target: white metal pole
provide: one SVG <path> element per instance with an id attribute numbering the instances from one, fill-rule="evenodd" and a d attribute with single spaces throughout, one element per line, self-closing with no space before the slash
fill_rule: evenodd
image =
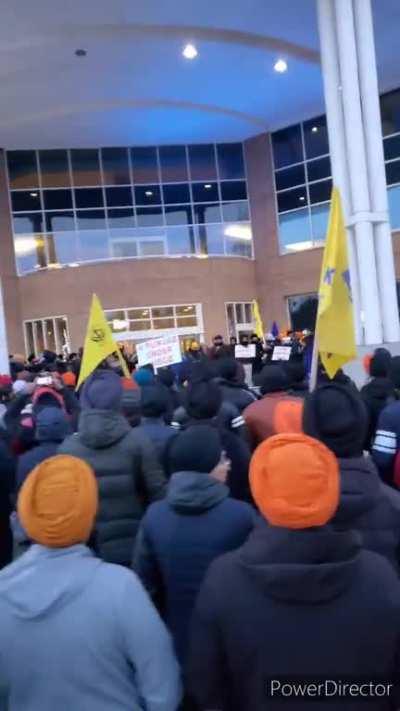
<path id="1" fill-rule="evenodd" d="M 0 278 L 0 373 L 5 374 L 9 374 L 9 357 L 6 326 L 4 306 L 2 284 Z"/>
<path id="2" fill-rule="evenodd" d="M 318 0 L 317 7 L 325 99 L 333 182 L 339 188 L 342 200 L 345 222 L 347 222 L 351 213 L 351 197 L 348 170 L 346 162 L 346 154 L 345 133 L 342 100 L 342 93 L 340 89 L 340 74 L 339 69 L 334 10 L 331 0 Z M 363 340 L 357 259 L 354 241 L 354 228 L 347 229 L 350 272 L 353 298 L 356 344 L 361 345 Z"/>
<path id="3" fill-rule="evenodd" d="M 347 154 L 352 198 L 353 214 L 358 261 L 360 289 L 362 308 L 365 315 L 365 340 L 367 344 L 380 344 L 383 340 L 383 335 L 379 299 L 373 229 L 370 216 L 370 201 L 361 109 L 353 11 L 352 0 L 335 0 L 337 38 L 345 123 Z"/>
<path id="4" fill-rule="evenodd" d="M 365 139 L 368 167 L 370 197 L 372 210 L 380 218 L 379 222 L 374 223 L 375 245 L 384 339 L 387 342 L 400 342 L 400 325 L 397 300 L 396 280 L 391 229 L 389 219 L 387 191 L 384 158 L 375 50 L 371 0 L 354 0 L 354 12 L 360 85 Z"/>

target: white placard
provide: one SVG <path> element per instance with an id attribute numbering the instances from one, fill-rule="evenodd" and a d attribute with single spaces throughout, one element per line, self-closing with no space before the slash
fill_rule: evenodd
<path id="1" fill-rule="evenodd" d="M 182 361 L 182 357 L 179 338 L 177 335 L 171 335 L 137 344 L 136 349 L 138 357 L 138 365 L 141 366 L 152 363 L 155 369 L 168 366 Z"/>
<path id="2" fill-rule="evenodd" d="M 272 361 L 288 361 L 290 358 L 292 347 L 290 346 L 275 346 L 274 349 L 272 357 Z"/>
<path id="3" fill-rule="evenodd" d="M 235 345 L 235 359 L 248 359 L 256 357 L 256 344 L 249 344 L 249 346 Z"/>

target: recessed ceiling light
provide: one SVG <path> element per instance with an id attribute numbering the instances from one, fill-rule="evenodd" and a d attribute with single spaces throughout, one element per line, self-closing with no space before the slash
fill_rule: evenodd
<path id="1" fill-rule="evenodd" d="M 145 196 L 148 197 L 152 197 L 153 195 L 153 191 L 149 190 L 146 190 L 145 192 Z"/>
<path id="2" fill-rule="evenodd" d="M 183 48 L 182 55 L 187 59 L 191 60 L 195 59 L 198 55 L 198 50 L 193 44 L 189 43 Z"/>
<path id="3" fill-rule="evenodd" d="M 278 59 L 275 64 L 274 66 L 274 70 L 279 73 L 283 73 L 287 71 L 288 65 L 287 67 L 287 62 L 283 59 Z"/>
<path id="4" fill-rule="evenodd" d="M 304 201 L 305 199 L 305 197 L 304 196 L 300 196 L 299 199 L 300 201 Z"/>
<path id="5" fill-rule="evenodd" d="M 318 128 L 317 126 L 313 126 L 311 130 L 314 134 L 315 133 L 318 132 Z"/>
<path id="6" fill-rule="evenodd" d="M 36 197 L 38 196 L 38 193 L 36 192 L 30 192 L 30 196 L 35 198 Z"/>
<path id="7" fill-rule="evenodd" d="M 76 49 L 75 54 L 78 57 L 83 57 L 87 56 L 87 51 L 83 49 L 78 49 L 80 48 Z"/>
<path id="8" fill-rule="evenodd" d="M 212 188 L 212 185 L 210 184 L 206 184 L 205 183 L 204 188 L 208 190 Z"/>

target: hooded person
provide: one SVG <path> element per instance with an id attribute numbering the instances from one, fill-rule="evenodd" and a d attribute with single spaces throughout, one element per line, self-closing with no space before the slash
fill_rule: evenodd
<path id="1" fill-rule="evenodd" d="M 306 398 L 304 407 L 303 428 L 305 433 L 324 443 L 338 458 L 340 470 L 340 499 L 337 511 L 331 523 L 338 530 L 356 530 L 361 534 L 363 547 L 381 554 L 389 560 L 400 573 L 400 494 L 382 482 L 375 465 L 370 456 L 364 456 L 363 448 L 368 427 L 368 417 L 365 405 L 359 393 L 350 388 L 333 383 L 318 388 Z"/>
<path id="2" fill-rule="evenodd" d="M 142 581 L 152 595 L 158 600 L 166 622 L 172 633 L 178 657 L 182 662 L 185 658 L 189 625 L 195 598 L 207 569 L 213 559 L 219 555 L 240 546 L 246 539 L 254 524 L 255 512 L 248 504 L 229 498 L 229 490 L 225 483 L 229 462 L 225 459 L 217 430 L 209 425 L 198 425 L 178 434 L 172 442 L 168 452 L 169 468 L 172 473 L 165 500 L 151 505 L 143 518 L 137 541 L 134 567 Z"/>
<path id="3" fill-rule="evenodd" d="M 259 381 L 262 398 L 248 406 L 243 412 L 243 416 L 248 428 L 252 444 L 255 447 L 270 436 L 282 433 L 298 433 L 302 431 L 301 424 L 303 400 L 288 394 L 291 386 L 291 382 L 286 371 L 282 365 L 269 365 L 264 368 L 259 377 Z"/>
<path id="4" fill-rule="evenodd" d="M 0 573 L 0 670 L 1 688 L 7 692 L 9 711 L 53 711 L 57 708 L 107 711 L 111 708 L 123 711 L 138 711 L 143 708 L 171 711 L 177 708 L 180 698 L 179 672 L 168 633 L 136 576 L 122 567 L 108 564 L 93 556 L 85 544 L 93 528 L 98 504 L 97 484 L 92 470 L 84 461 L 60 454 L 43 462 L 32 471 L 21 488 L 18 501 L 18 511 L 21 522 L 34 544 L 26 553 Z"/>
<path id="5" fill-rule="evenodd" d="M 282 434 L 271 438 L 260 445 L 253 456 L 250 471 L 251 489 L 262 519 L 242 547 L 221 557 L 211 564 L 198 597 L 193 617 L 188 669 L 188 686 L 200 710 L 215 709 L 222 711 L 255 711 L 285 707 L 309 711 L 316 702 L 316 708 L 363 710 L 369 692 L 370 710 L 385 711 L 394 708 L 391 700 L 373 695 L 368 684 L 356 700 L 347 689 L 347 698 L 327 699 L 324 683 L 316 699 L 285 698 L 286 685 L 282 681 L 349 679 L 390 679 L 397 669 L 396 661 L 399 650 L 400 615 L 400 581 L 392 566 L 382 556 L 362 549 L 359 535 L 352 531 L 338 531 L 328 525 L 337 510 L 340 493 L 339 467 L 334 454 L 323 444 L 303 434 Z"/>
<path id="6" fill-rule="evenodd" d="M 96 542 L 100 556 L 108 562 L 130 565 L 134 540 L 139 523 L 147 504 L 163 496 L 165 489 L 165 479 L 151 443 L 144 433 L 138 434 L 136 429 L 132 429 L 122 411 L 123 388 L 120 377 L 112 370 L 98 369 L 84 383 L 80 399 L 82 410 L 77 434 L 67 438 L 60 446 L 59 452 L 81 458 L 93 467 L 99 487 L 99 507 L 96 523 Z"/>
<path id="7" fill-rule="evenodd" d="M 379 471 L 381 478 L 390 485 L 394 485 L 400 489 L 400 460 L 398 455 L 400 450 L 400 402 L 399 398 L 400 386 L 400 356 L 396 356 L 392 359 L 390 371 L 390 378 L 394 386 L 396 399 L 391 402 L 380 412 L 377 423 L 375 435 L 371 451 L 371 455 Z"/>
<path id="8" fill-rule="evenodd" d="M 165 417 L 168 411 L 170 403 L 169 396 L 167 388 L 160 383 L 144 387 L 141 392 L 141 402 L 140 407 L 142 416 L 140 424 L 137 428 L 137 433 L 142 433 L 150 440 L 154 447 L 159 461 L 162 467 L 164 467 L 164 458 L 165 450 L 170 439 L 176 435 L 176 430 L 172 427 L 166 424 Z"/>
<path id="9" fill-rule="evenodd" d="M 370 450 L 374 441 L 380 414 L 385 407 L 396 399 L 395 387 L 390 377 L 390 373 L 392 357 L 389 351 L 384 348 L 378 348 L 371 359 L 369 368 L 370 376 L 370 380 L 361 390 L 361 395 L 367 407 L 369 418 L 369 425 L 366 437 L 365 445 L 365 449 Z"/>
<path id="10" fill-rule="evenodd" d="M 71 433 L 71 426 L 63 409 L 55 407 L 45 407 L 39 410 L 35 419 L 35 446 L 23 454 L 18 458 L 16 478 L 16 487 L 18 491 L 28 475 L 36 466 L 46 459 L 53 456 L 57 453 L 59 447 L 67 435 Z"/>
<path id="11" fill-rule="evenodd" d="M 233 358 L 224 358 L 218 361 L 217 370 L 218 377 L 216 381 L 222 392 L 223 400 L 232 404 L 237 408 L 241 415 L 244 409 L 257 400 L 257 397 L 253 394 L 244 381 L 244 372 L 238 361 Z"/>

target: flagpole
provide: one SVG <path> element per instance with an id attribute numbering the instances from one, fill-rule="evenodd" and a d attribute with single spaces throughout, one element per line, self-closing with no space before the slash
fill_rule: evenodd
<path id="1" fill-rule="evenodd" d="M 5 316 L 2 284 L 0 279 L 0 373 L 9 373 L 9 357 L 7 339 L 7 333 Z"/>
<path id="2" fill-rule="evenodd" d="M 317 334 L 315 331 L 312 356 L 310 377 L 309 384 L 309 392 L 313 392 L 317 387 L 318 369 L 318 361 L 319 357 L 318 340 Z"/>

